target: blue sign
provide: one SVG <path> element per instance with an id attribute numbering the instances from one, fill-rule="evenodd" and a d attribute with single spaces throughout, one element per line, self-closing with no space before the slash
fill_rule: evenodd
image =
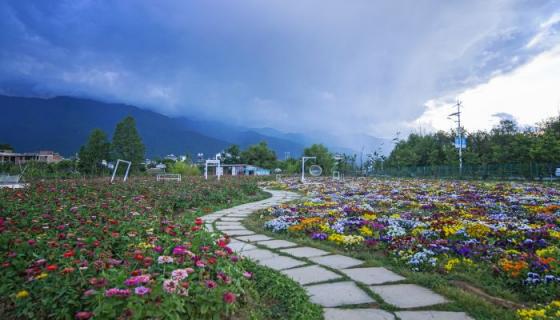
<path id="1" fill-rule="evenodd" d="M 460 148 L 465 150 L 467 145 L 466 138 L 462 138 L 456 137 L 455 140 L 455 148 L 459 149 Z"/>

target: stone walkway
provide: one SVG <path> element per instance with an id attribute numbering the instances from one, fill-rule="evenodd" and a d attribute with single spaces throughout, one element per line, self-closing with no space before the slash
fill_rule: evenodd
<path id="1" fill-rule="evenodd" d="M 241 222 L 253 212 L 296 199 L 299 195 L 291 192 L 266 190 L 272 194 L 271 198 L 219 211 L 203 217 L 208 230 L 221 232 L 230 236 L 232 240 L 229 246 L 241 255 L 284 274 L 300 284 L 308 293 L 312 302 L 323 306 L 325 319 L 330 320 L 393 320 L 397 319 L 406 320 L 473 320 L 465 312 L 426 311 L 430 307 L 450 302 L 446 298 L 418 285 L 407 284 L 405 278 L 383 267 L 360 267 L 364 261 L 314 248 L 302 246 L 289 241 L 277 240 L 265 235 L 257 234 L 243 226 Z M 376 299 L 380 299 L 384 302 L 393 306 L 393 312 L 381 309 Z"/>

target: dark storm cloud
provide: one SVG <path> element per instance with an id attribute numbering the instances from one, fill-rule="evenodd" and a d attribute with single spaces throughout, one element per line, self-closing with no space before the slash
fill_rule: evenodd
<path id="1" fill-rule="evenodd" d="M 544 47 L 528 49 L 524 46 L 536 33 L 539 25 L 557 10 L 552 1 L 474 1 L 454 2 L 432 1 L 85 1 L 14 1 L 0 3 L 0 92 L 30 95 L 77 95 L 130 103 L 172 115 L 211 117 L 246 125 L 297 131 L 328 130 L 337 133 L 367 133 L 389 136 L 404 123 L 420 115 L 426 100 L 483 81 L 496 71 L 505 72 L 520 65 Z"/>

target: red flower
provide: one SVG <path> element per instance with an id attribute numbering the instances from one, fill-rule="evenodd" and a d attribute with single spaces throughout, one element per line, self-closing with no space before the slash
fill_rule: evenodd
<path id="1" fill-rule="evenodd" d="M 75 253 L 73 250 L 68 250 L 70 251 L 66 251 L 63 255 L 63 257 L 67 258 L 72 257 L 76 254 Z"/>
<path id="2" fill-rule="evenodd" d="M 81 320 L 85 320 L 90 319 L 93 315 L 93 313 L 92 312 L 84 311 L 80 311 L 75 314 L 75 319 Z"/>
<path id="3" fill-rule="evenodd" d="M 196 218 L 195 220 L 195 224 L 197 225 L 201 225 L 203 224 L 203 220 L 200 218 Z"/>
<path id="4" fill-rule="evenodd" d="M 48 271 L 56 271 L 58 268 L 58 266 L 56 265 L 48 265 L 47 268 Z"/>
<path id="5" fill-rule="evenodd" d="M 230 304 L 234 303 L 236 301 L 236 297 L 234 293 L 230 292 L 225 292 L 223 296 L 223 299 L 225 303 Z"/>

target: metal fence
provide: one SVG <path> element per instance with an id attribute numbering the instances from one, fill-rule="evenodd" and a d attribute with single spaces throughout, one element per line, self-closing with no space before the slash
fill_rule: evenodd
<path id="1" fill-rule="evenodd" d="M 379 176 L 408 177 L 441 178 L 468 179 L 493 179 L 516 180 L 556 180 L 556 168 L 560 168 L 560 164 L 556 163 L 510 163 L 506 164 L 492 164 L 470 165 L 464 165 L 461 171 L 457 165 L 451 166 L 426 166 L 404 167 L 391 167 L 373 172 L 372 175 Z"/>

